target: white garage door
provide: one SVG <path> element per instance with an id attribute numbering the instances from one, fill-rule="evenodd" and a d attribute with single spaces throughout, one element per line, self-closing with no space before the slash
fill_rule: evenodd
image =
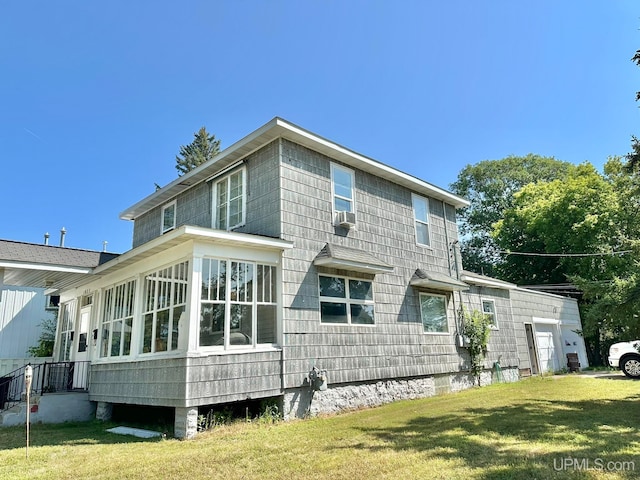
<path id="1" fill-rule="evenodd" d="M 536 329 L 536 335 L 537 347 L 541 372 L 554 371 L 559 369 L 555 348 L 553 332 L 556 326 L 542 325 L 537 324 L 535 327 Z"/>

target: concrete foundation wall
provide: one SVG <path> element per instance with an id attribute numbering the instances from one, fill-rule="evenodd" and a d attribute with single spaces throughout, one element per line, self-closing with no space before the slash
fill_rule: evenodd
<path id="1" fill-rule="evenodd" d="M 93 419 L 95 415 L 95 403 L 89 401 L 89 393 L 54 393 L 41 396 L 34 396 L 30 402 L 31 409 L 30 418 L 30 423 L 56 423 L 89 421 Z M 23 402 L 0 414 L 0 425 L 5 426 L 13 426 L 26 424 L 26 418 L 27 406 L 26 402 Z"/>

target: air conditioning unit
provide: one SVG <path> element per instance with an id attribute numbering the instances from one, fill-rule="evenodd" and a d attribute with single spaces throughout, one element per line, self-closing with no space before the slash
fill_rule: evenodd
<path id="1" fill-rule="evenodd" d="M 356 223 L 356 217 L 354 212 L 340 211 L 338 214 L 338 218 L 337 222 L 340 226 L 351 229 L 349 228 L 355 227 Z"/>

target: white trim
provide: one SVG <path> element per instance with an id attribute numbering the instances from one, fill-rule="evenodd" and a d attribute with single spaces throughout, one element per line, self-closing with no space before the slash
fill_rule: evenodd
<path id="1" fill-rule="evenodd" d="M 489 277 L 484 276 L 464 271 L 460 276 L 460 280 L 473 285 L 482 286 L 499 289 L 506 290 L 514 290 L 519 289 L 516 284 L 514 284 Z"/>
<path id="2" fill-rule="evenodd" d="M 22 269 L 57 272 L 72 273 L 91 273 L 94 269 L 90 267 L 74 267 L 62 265 L 42 264 L 14 261 L 0 261 L 0 269 L 7 268 Z"/>
<path id="3" fill-rule="evenodd" d="M 532 317 L 532 322 L 536 324 L 558 325 L 560 325 L 562 322 L 559 320 L 546 318 Z"/>

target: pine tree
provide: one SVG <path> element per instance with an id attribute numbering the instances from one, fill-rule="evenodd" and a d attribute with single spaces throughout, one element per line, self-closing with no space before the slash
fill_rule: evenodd
<path id="1" fill-rule="evenodd" d="M 197 167 L 201 164 L 213 158 L 219 151 L 220 140 L 216 140 L 215 135 L 209 134 L 204 126 L 194 135 L 194 140 L 191 144 L 181 146 L 179 155 L 176 156 L 176 167 L 179 176 L 181 176 Z"/>

